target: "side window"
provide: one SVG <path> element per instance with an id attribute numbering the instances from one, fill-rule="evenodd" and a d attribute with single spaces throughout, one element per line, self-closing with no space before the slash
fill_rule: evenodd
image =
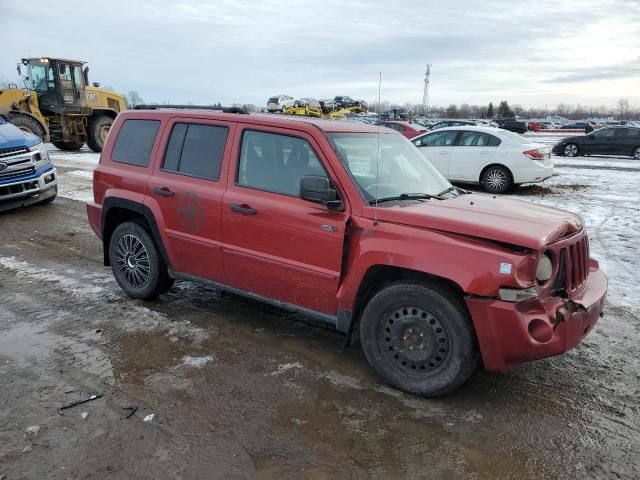
<path id="1" fill-rule="evenodd" d="M 455 138 L 459 132 L 457 131 L 439 131 L 422 137 L 421 146 L 453 146 L 455 142 Z"/>
<path id="2" fill-rule="evenodd" d="M 474 132 L 468 131 L 463 133 L 459 141 L 459 146 L 471 146 L 478 147 L 493 146 L 497 146 L 500 144 L 500 140 L 496 137 L 482 132 Z"/>
<path id="3" fill-rule="evenodd" d="M 147 167 L 149 163 L 151 151 L 153 147 L 160 124 L 159 120 L 138 120 L 132 119 L 124 122 L 118 133 L 112 154 L 112 161 L 142 167 Z"/>
<path id="4" fill-rule="evenodd" d="M 228 132 L 228 127 L 186 123 L 176 123 L 173 127 L 165 154 L 162 170 L 168 171 L 211 180 L 218 180 Z"/>
<path id="5" fill-rule="evenodd" d="M 248 130 L 243 133 L 237 181 L 238 185 L 291 196 L 299 196 L 300 179 L 305 175 L 314 175 L 327 176 L 326 172 L 308 142 L 299 138 L 276 134 Z"/>
<path id="6" fill-rule="evenodd" d="M 615 129 L 610 128 L 606 128 L 601 130 L 600 130 L 593 133 L 592 136 L 596 138 L 602 139 L 609 138 L 613 137 L 615 133 Z"/>
<path id="7" fill-rule="evenodd" d="M 619 128 L 621 129 L 616 129 L 617 131 L 617 135 L 615 136 L 621 137 L 632 138 L 636 138 L 640 137 L 640 129 L 630 128 Z"/>

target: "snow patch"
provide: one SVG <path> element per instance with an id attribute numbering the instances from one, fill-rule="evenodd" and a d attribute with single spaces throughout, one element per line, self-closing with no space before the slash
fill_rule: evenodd
<path id="1" fill-rule="evenodd" d="M 293 362 L 295 363 L 288 363 L 279 365 L 277 369 L 269 374 L 271 375 L 269 376 L 277 376 L 290 370 L 295 368 L 296 369 L 301 369 L 303 368 L 302 364 L 298 362 Z"/>
<path id="2" fill-rule="evenodd" d="M 200 368 L 204 367 L 207 363 L 212 362 L 214 359 L 212 355 L 208 355 L 206 356 L 195 357 L 193 356 L 185 356 L 182 358 L 182 362 L 180 366 L 187 366 L 196 368 Z"/>

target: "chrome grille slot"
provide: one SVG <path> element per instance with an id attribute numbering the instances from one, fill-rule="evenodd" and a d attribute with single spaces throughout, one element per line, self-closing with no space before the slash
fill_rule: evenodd
<path id="1" fill-rule="evenodd" d="M 18 170 L 14 170 L 10 172 L 0 173 L 0 179 L 2 180 L 6 180 L 6 179 L 18 177 L 31 174 L 35 172 L 35 168 L 32 166 Z"/>
<path id="2" fill-rule="evenodd" d="M 5 159 L 23 154 L 28 153 L 29 153 L 29 149 L 25 147 L 14 147 L 10 148 L 6 148 L 0 149 L 0 160 Z"/>

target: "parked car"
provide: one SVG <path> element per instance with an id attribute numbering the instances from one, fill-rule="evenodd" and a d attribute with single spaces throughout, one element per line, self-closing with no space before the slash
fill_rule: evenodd
<path id="1" fill-rule="evenodd" d="M 329 113 L 336 110 L 337 109 L 337 105 L 333 99 L 320 99 L 319 102 L 321 106 L 323 113 Z"/>
<path id="2" fill-rule="evenodd" d="M 153 110 L 131 110 L 118 114 L 94 173 L 94 201 L 87 204 L 89 224 L 102 241 L 105 264 L 110 264 L 117 283 L 132 298 L 151 299 L 169 290 L 175 279 L 195 281 L 314 317 L 346 334 L 346 345 L 358 334 L 367 360 L 388 384 L 404 391 L 427 396 L 442 395 L 463 385 L 481 361 L 487 370 L 504 371 L 526 361 L 560 354 L 577 345 L 596 324 L 605 302 L 608 280 L 589 255 L 587 234 L 580 216 L 568 212 L 500 197 L 469 193 L 451 185 L 420 153 L 412 143 L 393 132 L 360 123 L 244 114 L 238 108 L 229 113 L 157 108 Z"/>
<path id="3" fill-rule="evenodd" d="M 431 125 L 430 130 L 435 130 L 448 127 L 461 126 L 473 126 L 477 125 L 477 122 L 469 120 L 444 120 Z"/>
<path id="4" fill-rule="evenodd" d="M 361 101 L 360 100 L 356 100 L 348 96 L 335 96 L 333 100 L 335 105 L 338 109 L 341 108 L 348 108 L 352 107 L 359 106 Z"/>
<path id="5" fill-rule="evenodd" d="M 502 119 L 497 121 L 499 128 L 513 132 L 521 134 L 525 134 L 528 130 L 528 126 L 527 122 L 519 120 L 511 119 Z"/>
<path id="6" fill-rule="evenodd" d="M 55 200 L 57 193 L 57 172 L 41 139 L 35 135 L 21 130 L 0 116 L 0 211 L 4 211 L 35 204 L 49 204 Z"/>
<path id="7" fill-rule="evenodd" d="M 294 105 L 295 101 L 293 97 L 286 95 L 278 95 L 268 99 L 267 104 L 267 110 L 270 112 L 281 112 L 285 110 L 285 109 Z"/>
<path id="8" fill-rule="evenodd" d="M 375 124 L 382 126 L 392 129 L 398 132 L 407 138 L 410 139 L 428 130 L 426 128 L 418 124 L 401 121 L 382 121 Z"/>
<path id="9" fill-rule="evenodd" d="M 310 107 L 320 109 L 321 107 L 320 102 L 317 100 L 313 98 L 302 98 L 295 100 L 294 105 L 296 107 Z"/>
<path id="10" fill-rule="evenodd" d="M 500 194 L 509 191 L 515 184 L 540 182 L 552 176 L 553 172 L 553 164 L 550 158 L 551 147 L 531 142 L 527 139 L 511 132 L 490 127 L 463 126 L 441 129 L 416 137 L 412 141 L 424 156 L 430 160 L 443 176 L 453 182 L 466 182 L 480 184 L 487 192 Z"/>
<path id="11" fill-rule="evenodd" d="M 604 127 L 594 131 L 586 135 L 570 137 L 564 139 L 553 147 L 553 153 L 557 155 L 563 155 L 569 157 L 576 157 L 582 155 L 591 155 L 595 154 L 604 155 L 621 155 L 634 157 L 636 160 L 640 160 L 640 128 L 636 127 L 618 126 L 612 127 Z"/>
<path id="12" fill-rule="evenodd" d="M 585 129 L 589 127 L 594 129 L 595 125 L 590 122 L 575 122 L 573 123 L 568 123 L 561 126 L 560 129 Z"/>

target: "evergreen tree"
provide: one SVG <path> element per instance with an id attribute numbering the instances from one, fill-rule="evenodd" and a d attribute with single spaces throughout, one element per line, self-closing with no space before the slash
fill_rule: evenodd
<path id="1" fill-rule="evenodd" d="M 514 114 L 510 108 L 507 101 L 505 100 L 504 100 L 500 102 L 497 112 L 498 117 L 503 118 L 509 118 L 514 116 Z"/>
<path id="2" fill-rule="evenodd" d="M 487 113 L 487 118 L 493 118 L 495 114 L 494 109 L 493 103 L 491 101 L 488 106 Z"/>

